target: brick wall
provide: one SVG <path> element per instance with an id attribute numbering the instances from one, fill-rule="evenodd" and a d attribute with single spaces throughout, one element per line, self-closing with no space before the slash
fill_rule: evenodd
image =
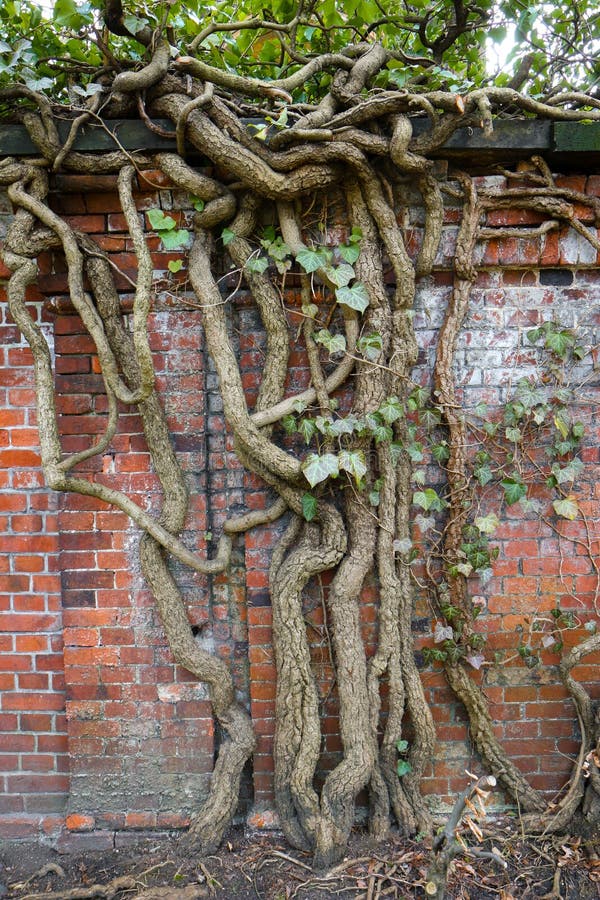
<path id="1" fill-rule="evenodd" d="M 10 319 L 0 293 L 0 648 L 0 834 L 8 838 L 59 832 L 66 819 L 68 832 L 93 831 L 100 843 L 120 829 L 181 827 L 204 793 L 212 765 L 214 734 L 205 689 L 173 664 L 139 567 L 136 530 L 123 514 L 88 498 L 55 495 L 44 489 L 39 468 L 30 354 Z M 600 282 L 596 254 L 580 235 L 565 228 L 538 238 L 490 240 L 479 248 L 481 270 L 457 356 L 463 395 L 470 406 L 484 398 L 491 406 L 504 402 L 519 377 L 535 372 L 534 360 L 523 348 L 523 331 L 551 318 L 579 328 L 588 344 L 597 341 Z M 182 274 L 172 278 L 166 264 L 179 254 L 162 252 L 155 236 L 148 237 L 156 262 L 157 300 L 150 324 L 159 388 L 192 495 L 187 540 L 201 552 L 211 552 L 226 512 L 264 506 L 269 499 L 261 484 L 238 467 L 224 424 L 215 373 L 204 347 L 201 312 L 187 301 Z M 256 823 L 272 805 L 274 664 L 270 639 L 269 558 L 280 526 L 253 531 L 237 544 L 229 577 L 209 578 L 178 568 L 198 640 L 231 662 L 239 691 L 249 705 L 258 735 L 258 750 L 244 790 L 245 810 L 254 801 Z M 532 614 L 547 614 L 557 603 L 576 612 L 582 624 L 593 615 L 598 585 L 597 558 L 568 537 L 582 537 L 579 523 L 551 522 L 510 508 L 493 540 L 501 550 L 493 579 L 479 589 L 487 604 L 479 622 L 489 639 L 489 654 L 515 647 Z M 574 711 L 551 666 L 528 669 L 518 655 L 510 664 L 472 673 L 484 683 L 500 738 L 536 787 L 553 792 L 563 784 L 577 746 Z M 64 449 L 79 450 L 101 430 L 106 403 L 90 343 L 68 305 L 64 267 L 58 256 L 41 259 L 40 292 L 31 288 L 30 298 L 53 347 Z M 135 276 L 135 264 L 111 178 L 59 177 L 52 204 L 93 237 L 126 276 Z M 464 786 L 464 767 L 477 767 L 469 751 L 464 713 L 451 696 L 440 671 L 425 667 L 422 676 L 438 722 L 439 752 L 425 789 L 448 797 Z M 157 510 L 160 496 L 136 415 L 125 414 L 110 451 L 87 462 L 81 470 L 124 491 L 149 509 Z M 416 376 L 425 379 L 432 362 L 437 330 L 451 287 L 450 267 L 456 235 L 457 210 L 450 205 L 436 271 L 419 288 L 416 321 L 422 351 Z M 334 765 L 340 751 L 335 696 L 319 586 L 306 599 L 315 668 L 323 702 L 323 769 Z M 581 415 L 589 428 L 583 455 L 587 468 L 576 489 L 587 517 L 593 555 L 600 539 L 598 427 L 594 404 L 582 395 Z M 263 334 L 247 297 L 239 291 L 229 309 L 248 393 L 256 387 L 262 363 Z M 159 206 L 185 216 L 186 199 L 153 172 L 137 195 L 140 212 Z M 490 214 L 488 225 L 519 226 L 540 220 L 518 209 Z M 415 625 L 418 647 L 433 643 L 428 606 L 418 602 Z M 375 585 L 364 590 L 364 629 L 367 640 L 375 640 Z M 407 195 L 406 220 L 410 246 L 417 246 L 421 212 Z M 564 184 L 600 195 L 600 177 L 568 176 Z M 576 672 L 583 681 L 597 686 L 599 660 L 588 659 Z M 300 351 L 291 377 L 301 383 L 307 377 Z M 591 369 L 585 389 L 592 399 L 597 388 L 597 373 Z M 118 282 L 126 303 L 132 286 L 123 276 Z M 581 639 L 582 630 L 567 633 L 567 641 Z M 545 650 L 544 661 L 554 666 L 558 659 Z M 8 207 L 0 205 L 0 218 L 8 219 Z"/>

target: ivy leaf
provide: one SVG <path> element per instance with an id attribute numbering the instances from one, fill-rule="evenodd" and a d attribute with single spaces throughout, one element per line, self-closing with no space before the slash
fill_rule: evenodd
<path id="1" fill-rule="evenodd" d="M 446 640 L 453 640 L 454 634 L 452 626 L 444 626 L 442 623 L 438 622 L 435 627 L 433 638 L 435 643 L 441 643 Z"/>
<path id="2" fill-rule="evenodd" d="M 409 747 L 409 744 L 407 740 L 398 740 L 396 743 L 396 748 L 399 753 L 406 753 Z"/>
<path id="3" fill-rule="evenodd" d="M 331 417 L 317 416 L 315 419 L 315 425 L 317 430 L 322 434 L 326 436 L 330 434 L 330 432 L 332 421 Z"/>
<path id="4" fill-rule="evenodd" d="M 556 513 L 561 517 L 572 521 L 577 517 L 579 509 L 576 499 L 572 497 L 567 497 L 569 498 L 560 499 L 553 501 L 553 507 Z"/>
<path id="5" fill-rule="evenodd" d="M 403 404 L 397 396 L 391 396 L 384 400 L 379 407 L 378 411 L 387 424 L 391 424 L 402 416 L 404 409 Z"/>
<path id="6" fill-rule="evenodd" d="M 168 262 L 168 270 L 174 274 L 180 271 L 183 267 L 183 259 L 175 259 L 177 260 L 172 260 Z"/>
<path id="7" fill-rule="evenodd" d="M 289 414 L 282 417 L 281 423 L 286 433 L 290 435 L 295 433 L 297 430 L 297 424 L 296 419 L 294 415 Z"/>
<path id="8" fill-rule="evenodd" d="M 485 657 L 481 654 L 474 654 L 466 657 L 466 659 L 474 669 L 479 670 L 485 661 Z"/>
<path id="9" fill-rule="evenodd" d="M 508 505 L 511 505 L 517 502 L 526 495 L 527 490 L 524 484 L 520 481 L 513 478 L 506 478 L 501 481 L 504 492 L 505 499 Z"/>
<path id="10" fill-rule="evenodd" d="M 234 231 L 226 227 L 222 230 L 221 237 L 224 245 L 226 246 L 232 242 L 237 237 Z"/>
<path id="11" fill-rule="evenodd" d="M 138 17 L 134 15 L 126 15 L 123 20 L 126 28 L 134 35 L 144 28 L 144 26 L 148 24 L 148 20 Z"/>
<path id="12" fill-rule="evenodd" d="M 305 493 L 302 497 L 302 513 L 305 520 L 309 522 L 315 517 L 318 506 L 318 501 L 311 493 Z"/>
<path id="13" fill-rule="evenodd" d="M 377 507 L 380 502 L 380 492 L 376 490 L 369 491 L 369 502 L 371 506 Z"/>
<path id="14" fill-rule="evenodd" d="M 187 243 L 189 239 L 189 232 L 185 229 L 176 229 L 163 232 L 159 232 L 161 241 L 165 250 L 172 250 L 179 249 Z"/>
<path id="15" fill-rule="evenodd" d="M 393 432 L 390 426 L 382 424 L 378 424 L 370 429 L 377 444 L 383 443 L 387 441 L 391 441 L 393 437 Z"/>
<path id="16" fill-rule="evenodd" d="M 269 264 L 267 257 L 251 257 L 246 262 L 244 267 L 249 272 L 261 274 L 265 272 Z"/>
<path id="17" fill-rule="evenodd" d="M 491 468 L 487 465 L 478 466 L 474 471 L 475 476 L 481 486 L 484 486 L 492 480 L 493 474 Z"/>
<path id="18" fill-rule="evenodd" d="M 355 272 L 351 265 L 342 264 L 336 267 L 328 265 L 323 267 L 323 272 L 331 282 L 339 288 L 348 285 L 351 280 L 355 277 Z"/>
<path id="19" fill-rule="evenodd" d="M 431 408 L 426 408 L 421 411 L 420 418 L 422 424 L 427 430 L 431 430 L 441 424 L 441 414 L 439 410 Z"/>
<path id="20" fill-rule="evenodd" d="M 53 19 L 55 24 L 61 27 L 66 27 L 76 31 L 85 23 L 91 20 L 91 16 L 82 14 L 82 10 L 80 10 L 74 0 L 55 0 L 53 12 Z"/>
<path id="21" fill-rule="evenodd" d="M 517 427 L 510 427 L 505 429 L 505 435 L 507 439 L 512 442 L 517 443 L 521 441 L 522 435 L 521 430 Z"/>
<path id="22" fill-rule="evenodd" d="M 554 416 L 553 419 L 555 426 L 561 435 L 561 436 L 565 441 L 569 434 L 569 426 L 567 421 L 565 421 L 565 414 L 559 409 Z"/>
<path id="23" fill-rule="evenodd" d="M 371 334 L 360 337 L 357 343 L 357 348 L 362 355 L 367 359 L 373 362 L 378 359 L 383 349 L 383 343 L 381 335 L 376 332 Z"/>
<path id="24" fill-rule="evenodd" d="M 321 248 L 316 250 L 304 247 L 296 253 L 296 260 L 306 273 L 311 273 L 326 265 L 328 261 L 328 252 Z"/>
<path id="25" fill-rule="evenodd" d="M 151 226 L 154 230 L 160 232 L 172 230 L 176 228 L 176 221 L 172 217 L 165 214 L 162 209 L 155 208 L 147 211 L 147 216 Z"/>
<path id="26" fill-rule="evenodd" d="M 352 434 L 357 430 L 359 423 L 355 415 L 350 415 L 338 419 L 331 423 L 330 429 L 330 434 L 337 437 L 346 434 Z"/>
<path id="27" fill-rule="evenodd" d="M 304 418 L 299 422 L 298 426 L 298 430 L 304 439 L 306 444 L 308 444 L 314 435 L 316 430 L 316 426 L 314 420 L 308 418 Z"/>
<path id="28" fill-rule="evenodd" d="M 348 265 L 353 265 L 357 260 L 360 254 L 360 248 L 355 244 L 351 244 L 349 245 L 341 245 L 339 248 L 339 252 L 342 257 Z"/>
<path id="29" fill-rule="evenodd" d="M 442 511 L 447 505 L 446 501 L 440 497 L 433 488 L 428 488 L 424 491 L 418 491 L 413 494 L 412 502 L 426 511 Z"/>
<path id="30" fill-rule="evenodd" d="M 329 351 L 330 355 L 346 351 L 346 338 L 341 334 L 331 334 L 328 329 L 321 329 L 313 335 L 315 342 L 322 344 Z"/>
<path id="31" fill-rule="evenodd" d="M 434 458 L 437 462 L 441 464 L 445 462 L 449 459 L 450 455 L 450 451 L 446 441 L 434 445 L 431 449 L 432 454 Z"/>
<path id="32" fill-rule="evenodd" d="M 435 519 L 432 517 L 426 517 L 420 514 L 415 517 L 415 523 L 424 534 L 430 530 L 435 527 Z"/>
<path id="33" fill-rule="evenodd" d="M 485 534 L 491 534 L 500 526 L 500 521 L 495 513 L 491 513 L 484 517 L 475 517 L 475 524 L 479 531 Z"/>
<path id="34" fill-rule="evenodd" d="M 545 341 L 545 346 L 560 358 L 564 360 L 568 348 L 574 344 L 574 338 L 572 334 L 564 330 L 548 330 Z"/>
<path id="35" fill-rule="evenodd" d="M 339 462 L 338 457 L 334 454 L 328 453 L 321 455 L 313 453 L 308 456 L 302 467 L 305 476 L 311 487 L 326 480 L 329 477 L 337 477 L 339 474 Z"/>
<path id="36" fill-rule="evenodd" d="M 367 468 L 363 451 L 349 451 L 343 450 L 338 454 L 339 468 L 346 471 L 353 476 L 357 484 L 363 479 L 367 471 Z"/>
<path id="37" fill-rule="evenodd" d="M 405 449 L 407 454 L 413 463 L 419 463 L 423 461 L 423 445 L 418 442 L 413 442 L 406 445 Z"/>
<path id="38" fill-rule="evenodd" d="M 429 392 L 427 388 L 418 384 L 411 392 L 409 399 L 413 405 L 414 410 L 423 408 L 429 399 Z"/>
<path id="39" fill-rule="evenodd" d="M 367 290 L 365 286 L 362 282 L 356 282 L 352 287 L 346 286 L 338 288 L 335 293 L 338 302 L 351 308 L 359 312 L 364 312 L 369 305 L 369 298 Z"/>
<path id="40" fill-rule="evenodd" d="M 26 78 L 25 81 L 26 85 L 30 90 L 35 91 L 40 91 L 45 90 L 54 86 L 54 82 L 51 78 L 47 77 L 42 77 L 38 79 L 34 78 Z"/>
<path id="41" fill-rule="evenodd" d="M 315 319 L 319 311 L 318 306 L 312 303 L 307 303 L 302 305 L 301 309 L 303 314 L 308 318 Z"/>
<path id="42" fill-rule="evenodd" d="M 404 776 L 412 772 L 412 765 L 406 760 L 402 759 L 398 760 L 397 767 L 397 773 L 399 777 Z"/>

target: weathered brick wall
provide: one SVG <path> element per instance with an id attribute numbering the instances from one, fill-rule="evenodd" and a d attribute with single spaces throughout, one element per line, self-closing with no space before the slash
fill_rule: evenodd
<path id="1" fill-rule="evenodd" d="M 60 826 L 69 785 L 65 709 L 65 691 L 62 649 L 61 591 L 58 561 L 57 496 L 47 491 L 40 471 L 31 357 L 3 301 L 0 305 L 0 818 L 0 835 L 22 837 L 41 827 L 50 830 Z M 34 288 L 28 289 L 32 313 L 42 325 L 52 348 L 53 342 L 53 323 L 43 309 L 43 296 Z M 0 197 L 0 238 L 7 223 L 10 211 L 5 197 Z"/>
<path id="2" fill-rule="evenodd" d="M 86 497 L 53 495 L 44 489 L 39 469 L 30 355 L 2 302 L 0 365 L 0 637 L 0 704 L 0 834 L 8 837 L 58 831 L 65 820 L 71 833 L 93 830 L 96 844 L 111 843 L 115 829 L 180 827 L 204 793 L 213 758 L 213 729 L 205 689 L 172 663 L 150 596 L 138 570 L 137 531 L 124 515 Z M 478 250 L 481 268 L 458 353 L 459 378 L 467 404 L 503 403 L 519 376 L 535 373 L 534 361 L 523 346 L 523 331 L 551 318 L 581 329 L 585 342 L 596 343 L 600 289 L 596 254 L 582 237 L 566 228 L 537 238 L 489 241 Z M 224 425 L 215 374 L 204 347 L 201 311 L 191 306 L 166 266 L 178 253 L 164 253 L 152 235 L 158 298 L 150 323 L 159 389 L 192 494 L 187 541 L 209 554 L 227 512 L 265 506 L 269 497 L 259 482 L 239 469 Z M 256 823 L 271 806 L 274 673 L 267 566 L 279 526 L 253 531 L 238 542 L 230 574 L 212 579 L 178 569 L 199 641 L 231 662 L 239 690 L 250 706 L 259 747 L 245 789 L 246 808 L 254 801 Z M 581 544 L 559 538 L 552 524 L 510 508 L 493 540 L 501 550 L 493 579 L 480 589 L 487 606 L 478 623 L 489 639 L 489 653 L 515 647 L 529 616 L 548 613 L 557 604 L 577 612 L 583 624 L 593 613 L 598 588 L 596 562 Z M 552 792 L 562 786 L 578 747 L 574 711 L 552 668 L 527 669 L 519 655 L 509 664 L 472 673 L 484 683 L 500 738 L 536 787 Z M 68 305 L 64 268 L 58 256 L 41 261 L 40 289 L 29 293 L 53 347 L 64 450 L 79 450 L 102 430 L 106 401 L 90 343 Z M 135 264 L 111 178 L 60 178 L 52 203 L 78 227 L 92 235 L 125 276 L 135 277 Z M 440 671 L 426 667 L 422 676 L 438 722 L 439 752 L 425 789 L 449 797 L 464 785 L 464 768 L 477 766 L 469 751 L 464 713 L 452 698 Z M 126 414 L 110 451 L 85 463 L 81 470 L 122 490 L 155 512 L 161 499 L 136 415 Z M 437 330 L 449 292 L 458 210 L 450 205 L 436 272 L 419 287 L 416 321 L 422 351 L 416 377 L 425 378 L 432 362 Z M 335 763 L 340 750 L 335 695 L 320 593 L 307 597 L 315 668 L 323 700 L 323 769 Z M 245 387 L 251 394 L 261 374 L 263 338 L 256 315 L 242 291 L 230 305 L 231 329 L 238 346 Z M 586 513 L 594 555 L 600 541 L 598 428 L 593 402 L 581 407 L 588 429 L 583 455 L 587 468 L 577 490 Z M 158 206 L 178 212 L 188 202 L 154 172 L 137 196 L 140 212 Z M 522 210 L 489 214 L 489 225 L 518 226 L 540 221 Z M 415 625 L 419 647 L 432 644 L 429 608 L 419 601 Z M 364 591 L 364 635 L 375 640 L 375 585 Z M 407 194 L 406 220 L 411 246 L 418 246 L 420 213 Z M 567 185 L 600 195 L 600 177 L 568 176 Z M 589 659 L 575 673 L 597 691 L 598 660 Z M 294 383 L 307 379 L 301 351 L 292 356 Z M 562 535 L 581 536 L 580 523 L 561 522 Z M 585 390 L 593 399 L 597 375 L 591 370 Z M 119 277 L 125 302 L 132 285 Z M 545 651 L 544 661 L 554 666 L 558 658 Z M 582 639 L 580 630 L 568 633 L 568 640 Z"/>

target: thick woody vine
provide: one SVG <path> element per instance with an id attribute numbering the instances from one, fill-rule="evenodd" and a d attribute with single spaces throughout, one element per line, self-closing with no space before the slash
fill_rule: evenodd
<path id="1" fill-rule="evenodd" d="M 469 673 L 468 655 L 477 647 L 464 546 L 470 522 L 468 428 L 454 382 L 454 354 L 477 272 L 472 256 L 477 241 L 491 237 L 480 225 L 485 211 L 517 206 L 546 216 L 539 233 L 567 222 L 600 249 L 596 238 L 576 218 L 575 207 L 587 207 L 600 225 L 599 201 L 556 185 L 543 162 L 504 192 L 480 191 L 463 172 L 441 177 L 431 160 L 458 127 L 493 129 L 493 117 L 505 110 L 570 121 L 600 118 L 598 103 L 585 94 L 570 93 L 563 104 L 530 99 L 511 87 L 489 87 L 462 94 L 441 88 L 378 86 L 378 79 L 399 56 L 373 39 L 307 58 L 291 51 L 291 74 L 270 81 L 224 71 L 201 60 L 201 40 L 191 40 L 187 56 L 175 53 L 168 28 L 136 34 L 147 53 L 143 65 L 119 65 L 109 52 L 84 108 L 75 112 L 66 144 L 59 139 L 56 106 L 40 91 L 19 83 L 3 90 L 1 99 L 13 101 L 40 154 L 31 160 L 4 159 L 0 175 L 16 212 L 2 253 L 12 275 L 7 289 L 11 313 L 33 350 L 43 466 L 48 486 L 104 500 L 125 512 L 141 530 L 141 563 L 175 660 L 207 685 L 222 737 L 207 799 L 192 821 L 189 840 L 206 850 L 217 847 L 236 809 L 241 773 L 255 746 L 251 720 L 236 698 L 228 667 L 195 642 L 183 597 L 169 565 L 173 559 L 201 573 L 226 572 L 233 543 L 247 530 L 286 517 L 285 530 L 272 558 L 270 580 L 276 665 L 275 789 L 281 825 L 290 844 L 313 853 L 316 867 L 325 869 L 341 858 L 353 822 L 356 796 L 367 787 L 370 797 L 370 831 L 380 839 L 394 822 L 408 835 L 432 827 L 420 790 L 421 777 L 435 754 L 435 728 L 416 664 L 411 627 L 415 587 L 411 571 L 414 443 L 410 412 L 425 405 L 411 374 L 419 352 L 412 319 L 416 284 L 431 272 L 441 236 L 445 192 L 463 206 L 457 243 L 454 286 L 438 339 L 431 408 L 435 427 L 444 430 L 446 492 L 417 491 L 416 503 L 445 517 L 441 550 L 427 568 L 439 613 L 450 623 L 457 650 L 442 657 L 449 683 L 468 712 L 471 738 L 486 768 L 526 814 L 531 829 L 579 829 L 589 841 L 597 836 L 600 776 L 597 763 L 598 717 L 591 699 L 570 673 L 585 655 L 600 647 L 595 633 L 563 657 L 558 672 L 576 707 L 583 740 L 569 790 L 548 819 L 543 797 L 528 784 L 494 735 L 486 698 Z M 184 269 L 202 316 L 207 346 L 217 369 L 225 413 L 240 462 L 273 490 L 271 507 L 227 520 L 214 559 L 199 556 L 180 538 L 188 512 L 188 492 L 156 389 L 146 322 L 154 294 L 152 261 L 134 203 L 133 180 L 149 168 L 161 170 L 190 197 L 191 234 L 157 209 L 148 218 L 167 246 L 183 248 L 171 271 Z M 65 254 L 70 299 L 95 344 L 109 407 L 103 436 L 86 450 L 69 456 L 61 449 L 50 350 L 24 298 L 37 277 L 36 257 L 46 250 Z M 121 204 L 138 262 L 133 309 L 124 316 L 110 258 L 48 207 L 53 171 L 117 173 Z M 303 593 L 312 580 L 325 571 L 334 572 L 326 596 L 344 755 L 317 792 L 314 785 L 321 739 L 318 696 L 303 611 Z M 77 473 L 78 464 L 108 449 L 119 426 L 119 408 L 138 410 L 164 500 L 159 515 L 152 515 L 123 492 Z M 249 409 L 218 279 L 225 254 L 256 303 L 266 334 L 266 355 L 257 403 Z M 139 115 L 156 130 L 155 118 L 169 119 L 179 152 L 129 156 L 120 148 L 94 156 L 72 149 L 79 125 L 106 116 Z M 297 396 L 286 393 L 291 330 L 281 297 L 281 276 L 301 296 L 302 334 L 311 375 L 311 385 Z M 333 242 L 310 240 L 304 225 L 317 195 L 331 197 L 343 212 L 346 236 Z M 424 234 L 416 260 L 410 255 L 397 214 L 407 180 L 418 188 L 425 211 Z M 369 659 L 361 636 L 361 590 L 373 572 L 379 587 L 378 647 Z M 128 32 L 112 6 L 104 38 Z M 187 160 L 194 156 L 209 160 L 218 176 L 203 175 Z M 320 72 L 330 79 L 318 102 L 308 102 Z M 235 25 L 262 33 L 269 25 L 259 20 Z"/>

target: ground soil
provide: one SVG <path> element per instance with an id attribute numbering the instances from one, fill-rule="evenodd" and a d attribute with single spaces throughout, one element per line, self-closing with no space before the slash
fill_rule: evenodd
<path id="1" fill-rule="evenodd" d="M 320 878 L 310 869 L 310 859 L 289 849 L 278 834 L 248 834 L 239 829 L 232 831 L 219 854 L 202 857 L 189 852 L 179 837 L 158 838 L 107 851 L 61 854 L 47 846 L 18 843 L 4 844 L 0 850 L 0 896 L 20 900 L 85 900 L 92 897 L 145 900 L 225 900 L 329 900 L 347 898 L 412 900 L 426 896 L 424 889 L 430 853 L 426 842 L 412 842 L 396 837 L 374 847 L 362 833 L 353 834 L 347 858 L 329 876 Z M 524 841 L 516 822 L 512 821 L 495 824 L 495 834 L 479 848 L 497 848 L 508 864 L 505 869 L 488 859 L 476 859 L 461 855 L 454 861 L 446 895 L 453 900 L 511 900 L 515 898 L 542 898 L 558 900 L 598 900 L 600 896 L 600 861 L 589 861 L 576 841 Z"/>

